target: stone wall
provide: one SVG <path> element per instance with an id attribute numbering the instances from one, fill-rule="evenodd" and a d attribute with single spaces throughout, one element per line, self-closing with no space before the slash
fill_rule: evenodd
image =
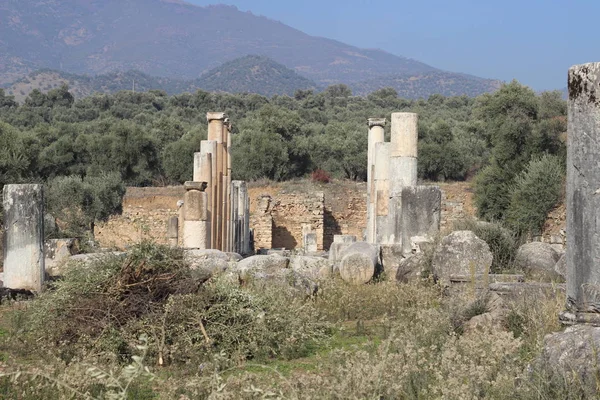
<path id="1" fill-rule="evenodd" d="M 273 218 L 271 214 L 273 201 L 271 196 L 267 194 L 259 196 L 255 201 L 256 206 L 250 216 L 250 227 L 253 231 L 254 246 L 255 250 L 261 249 L 269 249 L 273 248 L 272 244 L 273 234 Z M 251 204 L 253 203 L 253 199 L 251 198 Z"/>
<path id="2" fill-rule="evenodd" d="M 334 235 L 351 235 L 356 236 L 358 240 L 362 240 L 366 226 L 367 212 L 367 196 L 365 183 L 359 183 L 347 187 L 339 193 L 330 193 L 331 198 L 325 198 L 324 233 L 324 248 L 328 249 L 333 241 Z"/>
<path id="3" fill-rule="evenodd" d="M 272 248 L 300 249 L 303 244 L 303 226 L 309 227 L 308 231 L 317 233 L 317 246 L 318 250 L 323 250 L 324 214 L 324 192 L 300 193 L 282 191 L 273 200 L 273 205 L 271 214 L 273 218 Z"/>
<path id="4" fill-rule="evenodd" d="M 281 183 L 251 183 L 248 188 L 250 199 L 250 228 L 254 230 L 255 248 L 273 248 L 284 247 L 289 249 L 302 248 L 302 224 L 310 224 L 317 234 L 319 250 L 328 250 L 335 234 L 354 235 L 361 241 L 366 225 L 366 182 L 337 181 L 327 184 L 316 184 L 306 180 Z M 123 202 L 123 214 L 111 217 L 108 223 L 97 224 L 96 236 L 103 247 L 114 247 L 121 249 L 144 238 L 153 239 L 160 243 L 166 243 L 167 218 L 177 214 L 177 201 L 183 198 L 184 192 L 183 186 L 158 188 L 128 188 Z M 474 215 L 471 187 L 469 183 L 439 183 L 443 193 L 442 206 L 442 227 L 450 230 L 453 220 Z"/>
<path id="5" fill-rule="evenodd" d="M 177 201 L 183 198 L 185 191 L 183 186 L 171 186 L 173 187 L 144 188 L 128 187 L 123 200 L 123 214 L 113 216 L 105 223 L 98 223 L 95 228 L 95 238 L 102 247 L 122 249 L 143 239 L 149 239 L 161 244 L 167 244 L 166 236 L 168 218 L 178 214 Z"/>

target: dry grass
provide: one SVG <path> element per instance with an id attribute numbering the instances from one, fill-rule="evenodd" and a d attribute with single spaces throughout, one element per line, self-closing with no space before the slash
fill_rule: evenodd
<path id="1" fill-rule="evenodd" d="M 524 297 L 510 305 L 505 329 L 486 329 L 464 332 L 456 327 L 470 317 L 486 311 L 485 297 L 474 300 L 471 293 L 450 297 L 430 281 L 401 285 L 385 282 L 352 287 L 338 280 L 322 281 L 317 298 L 306 298 L 293 291 L 267 285 L 237 287 L 223 279 L 212 279 L 196 292 L 176 293 L 153 300 L 153 311 L 143 318 L 111 325 L 109 334 L 85 338 L 88 344 L 95 339 L 103 346 L 82 346 L 68 341 L 49 344 L 44 340 L 68 321 L 47 318 L 46 331 L 28 332 L 27 318 L 41 318 L 40 313 L 13 313 L 14 320 L 0 337 L 0 357 L 5 361 L 0 373 L 25 372 L 16 379 L 14 374 L 0 379 L 0 397 L 26 399 L 43 398 L 68 398 L 76 391 L 77 397 L 104 398 L 110 393 L 122 393 L 122 398 L 207 399 L 448 399 L 503 398 L 536 399 L 567 398 L 581 392 L 572 380 L 544 380 L 543 371 L 531 373 L 529 367 L 539 352 L 545 335 L 560 328 L 556 319 L 564 299 L 555 297 Z M 124 269 L 122 260 L 112 268 L 130 277 L 140 268 Z M 107 279 L 111 287 L 122 287 L 137 282 L 128 278 L 118 281 Z M 118 346 L 109 347 L 110 339 L 127 344 L 127 356 L 123 358 Z M 148 337 L 141 360 L 138 338 L 142 333 Z M 77 278 L 86 282 L 88 294 L 94 292 L 94 285 L 82 275 Z M 128 365 L 138 366 L 134 375 L 122 375 Z M 52 297 L 48 293 L 31 304 L 36 307 Z M 94 374 L 89 365 L 102 366 L 103 374 Z M 151 248 L 144 251 L 145 257 L 157 257 Z M 116 389 L 131 377 L 126 391 Z M 68 362 L 60 355 L 71 352 Z M 72 301 L 66 304 L 78 304 L 76 296 Z M 77 324 L 86 325 L 86 320 L 80 319 Z"/>

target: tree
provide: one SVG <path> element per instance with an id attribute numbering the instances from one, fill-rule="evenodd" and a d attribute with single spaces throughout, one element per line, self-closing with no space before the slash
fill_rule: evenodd
<path id="1" fill-rule="evenodd" d="M 565 162 L 560 156 L 548 155 L 532 158 L 524 170 L 516 177 L 511 189 L 510 201 L 507 211 L 507 223 L 514 231 L 523 234 L 529 233 L 536 235 L 541 233 L 547 216 L 560 200 L 562 194 L 565 171 Z"/>
<path id="2" fill-rule="evenodd" d="M 125 193 L 125 187 L 118 173 L 103 173 L 96 176 L 87 176 L 83 179 L 77 176 L 63 176 L 57 177 L 47 182 L 46 196 L 49 210 L 56 218 L 67 225 L 67 233 L 77 236 L 83 236 L 86 228 L 93 238 L 95 221 L 105 221 L 112 215 L 121 211 L 122 200 Z"/>

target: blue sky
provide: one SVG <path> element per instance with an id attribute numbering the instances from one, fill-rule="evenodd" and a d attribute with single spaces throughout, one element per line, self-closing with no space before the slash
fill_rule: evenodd
<path id="1" fill-rule="evenodd" d="M 203 5 L 220 3 L 234 5 L 243 11 L 248 11 L 277 20 L 312 35 L 330 38 L 363 48 L 379 48 L 395 54 L 413 58 L 441 69 L 508 81 L 515 79 L 538 90 L 566 88 L 567 71 L 570 65 L 600 60 L 600 36 L 595 28 L 600 14 L 600 1 L 588 0 L 415 0 L 409 1 L 395 0 L 226 0 L 220 1 L 186 0 L 194 4 Z"/>

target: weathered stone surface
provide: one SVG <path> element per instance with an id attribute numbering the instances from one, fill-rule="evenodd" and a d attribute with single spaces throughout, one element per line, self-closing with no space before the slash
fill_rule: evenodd
<path id="1" fill-rule="evenodd" d="M 352 235 L 334 235 L 334 240 L 330 247 L 329 252 L 329 260 L 334 263 L 338 262 L 341 258 L 341 255 L 351 244 L 356 242 L 356 236 Z"/>
<path id="2" fill-rule="evenodd" d="M 278 255 L 283 257 L 287 257 L 291 256 L 291 250 L 284 249 L 278 248 L 280 249 L 270 249 L 266 250 L 265 254 L 268 255 Z"/>
<path id="3" fill-rule="evenodd" d="M 600 259 L 600 234 L 598 224 L 598 215 L 600 208 L 600 169 L 597 162 L 600 157 L 600 104 L 598 100 L 600 80 L 600 63 L 590 63 L 571 67 L 568 74 L 568 113 L 566 201 L 567 205 L 567 227 L 566 231 L 567 243 L 566 261 L 567 269 L 567 304 L 570 309 L 582 312 L 597 312 L 600 308 L 600 269 L 597 264 Z"/>
<path id="4" fill-rule="evenodd" d="M 518 249 L 515 261 L 516 266 L 525 272 L 527 276 L 534 280 L 541 281 L 559 281 L 563 278 L 553 270 L 554 268 L 560 257 L 560 256 L 550 244 L 539 242 L 531 242 L 523 245 Z"/>
<path id="5" fill-rule="evenodd" d="M 77 253 L 79 240 L 74 238 L 67 238 L 65 239 L 50 239 L 46 241 L 44 250 L 45 256 L 45 271 L 50 275 L 60 275 L 60 265 L 71 256 Z"/>
<path id="6" fill-rule="evenodd" d="M 208 277 L 208 278 L 228 270 L 230 263 L 229 261 L 219 258 L 187 258 L 186 262 L 187 261 L 190 267 L 190 269 L 203 271 Z"/>
<path id="7" fill-rule="evenodd" d="M 411 254 L 413 242 L 410 240 L 414 237 L 433 237 L 439 233 L 441 217 L 441 190 L 436 186 L 414 186 L 403 188 L 401 194 L 401 208 L 399 218 L 397 213 L 396 231 L 395 235 L 401 235 L 401 241 L 405 254 Z"/>
<path id="8" fill-rule="evenodd" d="M 323 279 L 331 277 L 333 273 L 333 265 L 329 260 L 321 257 L 301 256 L 292 256 L 290 260 L 289 268 L 311 279 Z"/>
<path id="9" fill-rule="evenodd" d="M 415 253 L 417 254 L 410 255 L 406 258 L 401 261 L 397 269 L 396 273 L 395 278 L 397 282 L 406 283 L 420 279 L 424 276 L 427 268 L 427 261 L 426 257 L 424 253 Z"/>
<path id="10" fill-rule="evenodd" d="M 341 254 L 342 258 L 339 267 L 340 276 L 345 281 L 352 284 L 363 284 L 369 282 L 375 274 L 378 261 L 378 247 L 366 242 L 356 242 L 350 246 Z"/>
<path id="11" fill-rule="evenodd" d="M 340 276 L 345 281 L 352 284 L 357 285 L 363 284 L 369 282 L 373 277 L 375 273 L 375 266 L 370 257 L 364 254 L 357 253 L 346 255 L 342 260 L 339 267 Z"/>
<path id="12" fill-rule="evenodd" d="M 13 289 L 23 289 L 37 292 L 41 291 L 44 279 L 45 266 L 44 249 L 44 199 L 43 186 L 36 184 L 14 185 L 4 185 L 3 192 L 4 230 L 3 262 L 4 272 L 4 286 Z"/>
<path id="13" fill-rule="evenodd" d="M 195 259 L 199 260 L 212 259 L 219 259 L 227 261 L 236 260 L 232 258 L 229 254 L 215 249 L 184 249 L 183 253 L 184 255 L 184 259 Z"/>
<path id="14" fill-rule="evenodd" d="M 303 248 L 305 252 L 305 253 L 309 254 L 310 253 L 316 253 L 317 251 L 317 234 L 313 232 L 311 232 L 303 235 Z"/>
<path id="15" fill-rule="evenodd" d="M 537 360 L 538 367 L 544 368 L 549 372 L 559 378 L 568 377 L 575 377 L 582 382 L 584 387 L 595 389 L 597 380 L 598 364 L 600 364 L 600 328 L 586 325 L 577 325 L 568 328 L 564 331 L 547 335 L 544 339 L 544 345 L 542 353 Z"/>
<path id="16" fill-rule="evenodd" d="M 492 292 L 488 294 L 486 307 L 487 311 L 473 317 L 463 325 L 464 334 L 470 334 L 480 332 L 486 332 L 503 330 L 505 325 L 505 319 L 508 312 L 508 308 L 503 298 L 497 293 Z"/>
<path id="17" fill-rule="evenodd" d="M 558 274 L 564 279 L 566 279 L 567 272 L 566 269 L 566 254 L 563 254 L 556 263 L 554 267 L 554 271 Z"/>
<path id="18" fill-rule="evenodd" d="M 228 256 L 230 261 L 235 261 L 237 262 L 242 260 L 243 258 L 240 254 L 233 252 L 228 252 L 226 253 Z"/>
<path id="19" fill-rule="evenodd" d="M 288 268 L 290 261 L 288 257 L 284 257 L 276 254 L 271 255 L 257 255 L 249 257 L 237 263 L 236 270 L 243 281 L 254 275 L 269 274 L 273 274 L 280 270 Z"/>
<path id="20" fill-rule="evenodd" d="M 432 269 L 435 276 L 446 284 L 449 284 L 451 275 L 483 276 L 489 274 L 489 270 L 492 263 L 493 256 L 486 242 L 477 237 L 472 231 L 455 231 L 443 238 L 436 248 L 433 257 Z"/>
<path id="21" fill-rule="evenodd" d="M 400 265 L 404 257 L 401 245 L 395 244 L 384 244 L 380 246 L 380 258 L 383 270 L 388 280 L 396 280 L 397 272 Z"/>
<path id="22" fill-rule="evenodd" d="M 494 292 L 507 297 L 516 299 L 525 296 L 536 298 L 553 298 L 565 292 L 566 288 L 565 284 L 533 282 L 497 282 L 489 284 L 489 289 Z"/>

